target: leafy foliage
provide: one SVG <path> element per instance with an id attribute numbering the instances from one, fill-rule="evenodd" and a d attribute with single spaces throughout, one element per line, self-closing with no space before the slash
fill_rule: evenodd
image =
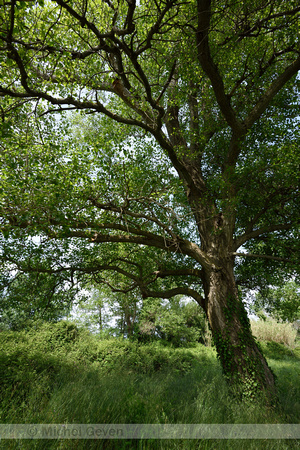
<path id="1" fill-rule="evenodd" d="M 140 314 L 138 326 L 138 332 L 141 340 L 160 339 L 172 344 L 176 347 L 181 346 L 190 346 L 194 343 L 199 342 L 205 343 L 206 335 L 206 324 L 204 316 L 194 302 L 185 304 L 176 298 L 167 304 L 163 304 L 159 301 L 152 299 L 148 299 L 144 304 Z"/>
<path id="2" fill-rule="evenodd" d="M 298 108 L 300 63 L 298 33 L 299 7 L 295 0 L 247 1 L 218 3 L 210 0 L 180 1 L 73 1 L 33 2 L 26 6 L 3 0 L 0 16 L 0 60 L 1 131 L 4 138 L 1 147 L 0 215 L 3 239 L 2 259 L 11 271 L 52 275 L 62 287 L 67 279 L 71 287 L 93 283 L 109 286 L 115 292 L 148 298 L 172 298 L 178 295 L 190 296 L 204 309 L 215 337 L 232 356 L 231 376 L 247 377 L 264 389 L 274 392 L 274 379 L 252 337 L 236 284 L 246 289 L 269 285 L 276 286 L 299 273 L 299 255 L 296 242 L 299 234 L 299 113 Z M 255 354 L 254 365 L 261 368 L 253 375 L 251 362 Z M 232 300 L 234 305 L 231 316 L 227 314 Z M 32 241 L 39 236 L 39 246 Z"/>
<path id="3" fill-rule="evenodd" d="M 256 311 L 265 310 L 269 314 L 278 320 L 292 322 L 300 319 L 300 298 L 299 285 L 293 281 L 291 281 L 280 288 L 270 288 L 257 294 L 254 305 Z"/>
<path id="4" fill-rule="evenodd" d="M 179 296 L 166 303 L 157 298 L 151 298 L 143 299 L 132 294 L 111 293 L 109 289 L 97 289 L 93 287 L 90 294 L 78 303 L 71 315 L 72 320 L 79 324 L 87 327 L 93 332 L 101 336 L 122 336 L 138 342 L 152 342 L 159 341 L 174 345 L 175 347 L 190 346 L 198 342 L 209 343 L 211 339 L 204 313 L 200 310 L 197 304 Z"/>

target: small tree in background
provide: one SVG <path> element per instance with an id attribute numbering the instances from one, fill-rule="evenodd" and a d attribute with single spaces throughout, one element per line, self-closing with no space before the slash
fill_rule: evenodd
<path id="1" fill-rule="evenodd" d="M 139 339 L 146 341 L 149 340 L 161 339 L 176 346 L 190 345 L 198 342 L 205 343 L 206 327 L 205 317 L 194 301 L 187 302 L 179 297 L 176 297 L 169 302 L 163 302 L 159 299 L 146 299 L 140 312 L 138 326 Z"/>

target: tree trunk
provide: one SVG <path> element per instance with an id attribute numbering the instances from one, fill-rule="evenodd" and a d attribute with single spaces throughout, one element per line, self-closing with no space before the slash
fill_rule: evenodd
<path id="1" fill-rule="evenodd" d="M 207 256 L 209 262 L 202 266 L 202 279 L 205 295 L 204 308 L 210 326 L 220 362 L 225 376 L 235 394 L 243 399 L 256 400 L 263 396 L 269 405 L 277 402 L 277 397 L 275 383 L 275 377 L 268 365 L 251 331 L 250 323 L 243 303 L 239 297 L 234 275 L 234 258 L 232 254 L 234 246 L 235 214 L 233 203 L 224 204 L 224 212 L 218 210 L 215 204 L 209 201 L 208 197 L 200 191 L 200 196 L 196 191 L 192 192 L 187 196 L 193 210 L 198 226 L 202 250 Z M 233 198 L 235 194 L 229 181 L 228 190 Z M 206 198 L 205 203 L 202 198 Z"/>
<path id="2" fill-rule="evenodd" d="M 275 404 L 277 399 L 274 376 L 252 334 L 248 317 L 243 304 L 239 297 L 234 277 L 232 259 L 225 261 L 219 261 L 219 269 L 213 268 L 204 270 L 205 308 L 216 346 L 218 356 L 222 365 L 223 371 L 233 391 L 243 399 L 258 399 L 263 394 L 267 399 L 268 404 Z"/>

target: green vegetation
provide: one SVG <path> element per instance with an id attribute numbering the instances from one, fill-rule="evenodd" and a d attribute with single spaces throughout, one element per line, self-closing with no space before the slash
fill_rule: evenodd
<path id="1" fill-rule="evenodd" d="M 262 289 L 257 294 L 254 303 L 254 309 L 256 313 L 262 310 L 262 309 L 279 321 L 287 321 L 292 322 L 300 319 L 300 285 L 294 281 L 290 281 L 276 289 L 269 287 Z"/>
<path id="2" fill-rule="evenodd" d="M 251 325 L 253 334 L 260 341 L 264 341 L 275 342 L 280 344 L 284 344 L 292 349 L 293 349 L 295 345 L 295 341 L 297 337 L 297 333 L 296 329 L 292 327 L 289 323 L 278 322 L 274 319 L 270 318 L 265 318 L 264 320 L 252 321 Z"/>
<path id="3" fill-rule="evenodd" d="M 141 342 L 151 342 L 159 340 L 177 346 L 190 346 L 194 343 L 199 342 L 206 344 L 212 341 L 212 336 L 208 329 L 208 323 L 204 313 L 195 302 L 181 296 L 177 296 L 168 301 L 163 301 L 159 299 L 148 298 L 143 300 L 138 296 L 120 294 L 114 295 L 106 290 L 101 290 L 93 288 L 91 298 L 83 298 L 67 318 L 79 325 L 86 327 L 93 332 L 100 332 L 102 337 L 119 336 L 134 338 Z"/>
<path id="4" fill-rule="evenodd" d="M 65 316 L 78 291 L 87 286 L 106 287 L 124 298 L 119 307 L 121 333 L 132 337 L 138 310 L 134 302 L 145 302 L 150 299 L 172 299 L 178 295 L 193 298 L 208 319 L 223 370 L 231 384 L 242 386 L 241 397 L 253 394 L 252 385 L 265 394 L 270 406 L 276 397 L 275 380 L 251 332 L 243 304 L 249 291 L 279 288 L 292 279 L 299 284 L 299 96 L 300 84 L 299 25 L 300 9 L 296 0 L 223 1 L 199 0 L 66 0 L 36 1 L 0 0 L 0 313 L 9 329 L 29 328 L 37 319 L 55 322 Z M 143 318 L 145 331 L 157 327 L 168 342 L 182 342 L 180 335 L 189 317 L 182 308 L 180 320 L 174 310 L 156 311 L 151 307 Z M 298 317 L 297 289 L 273 292 L 270 307 L 273 312 L 286 293 L 288 297 L 279 316 L 282 320 Z M 97 324 L 103 324 L 103 305 L 97 303 Z M 198 336 L 189 334 L 185 339 L 197 341 Z"/>
<path id="5" fill-rule="evenodd" d="M 252 403 L 238 403 L 229 393 L 215 349 L 198 344 L 190 348 L 176 348 L 156 343 L 141 344 L 121 338 L 103 340 L 85 330 L 65 321 L 54 324 L 45 324 L 29 331 L 0 333 L 0 375 L 1 381 L 0 396 L 1 402 L 0 423 L 215 423 L 300 423 L 300 348 L 291 348 L 276 342 L 267 342 L 262 344 L 269 363 L 276 375 L 281 405 L 279 409 L 261 407 Z M 219 441 L 215 440 L 197 441 L 188 440 L 184 441 L 117 441 L 51 440 L 0 441 L 0 449 L 93 448 L 137 448 L 141 449 L 184 448 L 207 448 L 211 449 L 252 448 L 280 449 L 298 448 L 296 441 Z"/>

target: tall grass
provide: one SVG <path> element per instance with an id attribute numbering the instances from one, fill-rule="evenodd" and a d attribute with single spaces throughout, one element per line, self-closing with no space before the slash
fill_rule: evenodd
<path id="1" fill-rule="evenodd" d="M 270 341 L 279 343 L 288 346 L 292 348 L 295 346 L 295 341 L 297 333 L 296 329 L 293 328 L 291 324 L 287 323 L 279 323 L 275 320 L 271 318 L 267 318 L 266 320 L 251 321 L 251 326 L 253 335 L 256 336 L 259 341 Z"/>
<path id="2" fill-rule="evenodd" d="M 1 405 L 0 422 L 5 423 L 173 423 L 299 423 L 300 417 L 300 356 L 278 343 L 273 345 L 262 344 L 271 367 L 277 376 L 281 407 L 278 411 L 263 406 L 237 403 L 229 393 L 214 348 L 200 345 L 190 349 L 173 349 L 156 344 L 141 345 L 118 339 L 101 341 L 96 337 L 66 325 L 46 326 L 30 333 L 0 333 L 0 374 L 2 382 L 0 389 Z M 0 441 L 0 449 L 87 449 L 128 449 L 132 448 L 143 449 L 245 449 L 278 449 L 299 448 L 296 441 L 222 440 L 116 440 L 53 440 Z"/>

